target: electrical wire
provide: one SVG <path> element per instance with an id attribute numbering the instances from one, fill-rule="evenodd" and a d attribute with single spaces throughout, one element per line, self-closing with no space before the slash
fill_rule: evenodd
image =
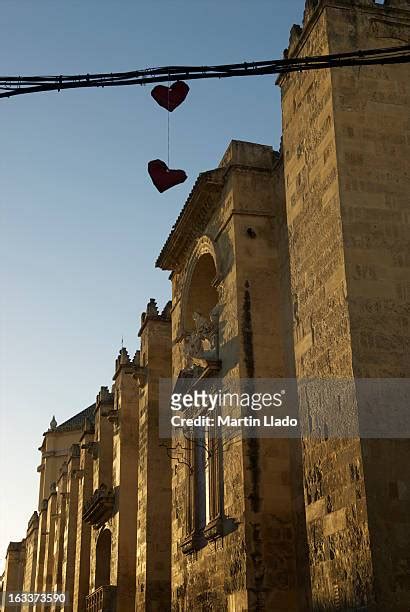
<path id="1" fill-rule="evenodd" d="M 354 66 L 402 64 L 410 62 L 410 44 L 401 46 L 376 49 L 360 50 L 350 52 L 319 56 L 250 62 L 209 66 L 169 66 L 143 69 L 126 72 L 68 75 L 40 76 L 0 76 L 0 98 L 5 98 L 32 93 L 84 88 L 98 88 L 168 82 L 171 78 L 175 81 L 182 80 L 193 80 L 213 78 L 228 78 L 244 76 L 278 75 L 304 71 Z"/>

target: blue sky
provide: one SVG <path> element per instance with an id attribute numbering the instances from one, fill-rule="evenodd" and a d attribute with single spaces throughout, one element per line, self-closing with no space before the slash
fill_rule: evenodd
<path id="1" fill-rule="evenodd" d="M 148 160 L 167 157 L 167 115 L 150 97 L 151 87 L 131 87 L 33 94 L 0 101 L 0 279 L 1 283 L 0 374 L 0 568 L 8 541 L 24 538 L 27 521 L 37 505 L 39 445 L 54 413 L 59 423 L 93 402 L 100 385 L 111 385 L 114 360 L 123 338 L 130 352 L 135 352 L 140 315 L 150 297 L 156 297 L 161 308 L 170 297 L 168 274 L 153 268 L 157 256 L 199 172 L 216 167 L 231 138 L 279 146 L 281 129 L 279 91 L 272 76 L 190 82 L 191 90 L 186 102 L 171 115 L 171 167 L 186 169 L 188 182 L 161 195 L 154 189 L 146 172 Z M 1 0 L 0 73 L 4 75 L 110 72 L 171 64 L 212 64 L 279 58 L 287 45 L 290 26 L 302 20 L 304 0 L 221 0 L 132 0 L 110 1 Z"/>

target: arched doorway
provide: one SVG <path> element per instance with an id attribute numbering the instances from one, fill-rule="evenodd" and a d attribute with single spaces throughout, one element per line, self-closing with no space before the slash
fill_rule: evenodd
<path id="1" fill-rule="evenodd" d="M 96 560 L 95 583 L 95 587 L 96 589 L 102 586 L 110 585 L 111 550 L 111 533 L 109 529 L 104 529 L 100 534 L 97 541 L 96 550 Z"/>

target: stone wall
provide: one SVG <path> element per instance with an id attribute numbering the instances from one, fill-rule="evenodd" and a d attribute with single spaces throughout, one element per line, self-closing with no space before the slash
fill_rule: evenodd
<path id="1" fill-rule="evenodd" d="M 259 377 L 282 377 L 286 374 L 285 357 L 286 336 L 282 324 L 283 293 L 280 286 L 283 264 L 276 240 L 276 217 L 282 215 L 284 206 L 281 161 L 270 147 L 233 141 L 228 149 L 218 169 L 200 176 L 177 224 L 161 254 L 158 265 L 172 270 L 173 292 L 172 328 L 173 332 L 173 375 L 175 380 L 187 367 L 185 342 L 193 327 L 189 319 L 195 309 L 204 317 L 209 317 L 212 298 L 218 306 L 219 318 L 218 328 L 220 369 L 216 375 L 226 380 Z M 212 530 L 221 530 L 207 542 L 201 542 L 200 533 L 192 532 L 191 504 L 195 505 L 197 495 L 191 465 L 178 460 L 174 462 L 173 481 L 172 589 L 173 593 L 173 610 L 223 610 L 262 609 L 297 610 L 300 605 L 307 605 L 307 590 L 303 580 L 298 584 L 296 565 L 296 517 L 291 474 L 291 449 L 288 441 L 235 439 L 222 441 L 223 507 L 217 521 L 204 528 L 206 538 Z M 205 257 L 211 257 L 214 263 L 213 274 L 203 263 Z M 302 545 L 299 551 L 302 557 L 307 548 Z M 301 537 L 303 542 L 304 523 L 302 519 Z M 299 500 L 299 514 L 304 512 Z"/>
<path id="2" fill-rule="evenodd" d="M 25 555 L 25 540 L 18 542 L 10 542 L 7 549 L 5 568 L 2 582 L 3 592 L 22 591 L 24 577 Z M 18 605 L 5 605 L 1 605 L 1 612 L 8 612 L 12 611 L 16 612 L 20 612 L 22 606 Z"/>
<path id="3" fill-rule="evenodd" d="M 90 498 L 93 492 L 93 463 L 92 452 L 90 452 L 90 446 L 94 439 L 94 428 L 90 422 L 87 422 L 79 442 L 80 446 L 80 457 L 78 477 L 79 481 L 76 542 L 75 568 L 73 598 L 73 608 L 74 612 L 86 612 L 86 597 L 89 593 L 90 573 L 90 557 L 91 525 L 82 520 L 84 505 Z"/>
<path id="4" fill-rule="evenodd" d="M 115 513 L 111 521 L 112 541 L 112 561 L 111 584 L 116 586 L 117 609 L 126 612 L 134 612 L 135 608 L 136 571 L 137 491 L 138 422 L 139 389 L 135 374 L 137 367 L 135 361 L 130 359 L 126 350 L 122 348 L 116 362 L 115 373 L 114 405 L 115 409 L 108 418 L 112 421 L 113 431 L 113 479 L 112 484 L 116 499 Z"/>
<path id="5" fill-rule="evenodd" d="M 108 420 L 107 416 L 114 408 L 114 395 L 107 388 L 102 386 L 96 400 L 96 409 L 94 414 L 95 424 L 95 432 L 91 450 L 93 458 L 93 492 L 97 491 L 101 486 L 105 486 L 108 490 L 112 488 L 113 463 L 113 424 Z M 96 585 L 97 555 L 97 545 L 98 539 L 105 527 L 112 531 L 112 517 L 107 525 L 98 525 L 92 528 L 91 533 L 90 556 L 90 575 L 89 592 L 95 591 Z M 110 572 L 110 576 L 113 569 L 113 559 L 111 555 L 111 551 L 108 551 L 109 556 L 108 561 L 111 565 Z M 108 584 L 112 584 L 109 578 Z"/>
<path id="6" fill-rule="evenodd" d="M 408 182 L 399 165 L 408 158 L 408 124 L 402 124 L 409 98 L 407 67 L 389 66 L 312 71 L 281 77 L 285 175 L 297 376 L 322 378 L 385 377 L 408 377 L 408 326 L 403 315 L 409 300 L 403 289 L 408 281 Z M 314 610 L 353 609 L 407 610 L 409 605 L 407 545 L 409 540 L 407 496 L 390 492 L 404 489 L 398 482 L 410 483 L 409 474 L 399 468 L 409 452 L 408 443 L 349 439 L 327 439 L 323 418 L 315 440 L 304 445 L 305 494 Z M 308 2 L 303 29 L 292 28 L 289 55 L 317 55 L 361 48 L 398 45 L 408 39 L 409 12 L 392 8 L 393 2 L 382 5 L 360 0 Z M 347 422 L 361 418 L 361 397 L 356 397 L 352 402 L 340 401 Z M 301 402 L 302 415 L 311 417 L 315 407 Z M 396 516 L 393 538 L 388 516 Z"/>
<path id="7" fill-rule="evenodd" d="M 64 612 L 72 612 L 73 608 L 73 601 L 75 566 L 76 549 L 78 522 L 78 492 L 79 486 L 78 471 L 80 467 L 80 447 L 78 443 L 71 447 L 69 458 L 67 462 L 66 489 L 66 496 L 67 502 L 66 506 L 64 532 L 62 566 L 62 574 L 61 591 L 70 594 L 70 602 L 64 606 Z"/>
<path id="8" fill-rule="evenodd" d="M 35 589 L 36 561 L 37 557 L 38 531 L 39 521 L 37 512 L 34 512 L 29 521 L 25 541 L 25 558 L 23 584 L 23 590 L 27 592 L 33 592 Z M 22 610 L 26 610 L 26 607 L 22 606 Z"/>
<path id="9" fill-rule="evenodd" d="M 360 70 L 339 70 L 332 73 L 335 137 L 338 166 L 340 203 L 344 243 L 347 300 L 349 313 L 354 376 L 366 378 L 408 378 L 410 374 L 410 212 L 409 183 L 410 159 L 410 82 L 408 65 L 386 66 L 364 67 Z M 406 440 L 365 440 L 361 442 L 374 577 L 374 593 L 379 608 L 395 610 L 410 608 L 410 463 L 410 442 Z M 410 2 L 388 2 L 383 6 L 363 6 L 351 12 L 341 5 L 328 10 L 328 32 L 331 52 L 342 52 L 351 48 L 372 48 L 410 44 Z M 358 397 L 359 414 L 365 398 Z"/>
<path id="10" fill-rule="evenodd" d="M 139 423 L 138 468 L 137 556 L 136 610 L 169 610 L 171 605 L 171 463 L 167 450 L 169 440 L 159 438 L 159 380 L 171 378 L 171 330 L 170 303 L 160 315 L 154 300 L 151 300 L 142 318 L 142 324 L 139 334 L 141 338 L 139 378 L 140 396 L 138 419 Z"/>

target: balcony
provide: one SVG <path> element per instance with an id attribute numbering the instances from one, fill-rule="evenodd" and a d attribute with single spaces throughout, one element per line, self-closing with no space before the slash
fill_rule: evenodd
<path id="1" fill-rule="evenodd" d="M 90 499 L 85 503 L 83 511 L 83 520 L 97 527 L 101 527 L 106 521 L 109 518 L 113 515 L 115 503 L 115 496 L 113 490 L 107 488 L 103 483 L 94 493 Z"/>
<path id="2" fill-rule="evenodd" d="M 116 606 L 115 598 L 116 590 L 116 586 L 101 586 L 92 593 L 86 597 L 86 612 L 115 612 Z"/>

